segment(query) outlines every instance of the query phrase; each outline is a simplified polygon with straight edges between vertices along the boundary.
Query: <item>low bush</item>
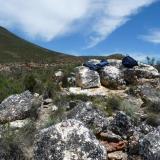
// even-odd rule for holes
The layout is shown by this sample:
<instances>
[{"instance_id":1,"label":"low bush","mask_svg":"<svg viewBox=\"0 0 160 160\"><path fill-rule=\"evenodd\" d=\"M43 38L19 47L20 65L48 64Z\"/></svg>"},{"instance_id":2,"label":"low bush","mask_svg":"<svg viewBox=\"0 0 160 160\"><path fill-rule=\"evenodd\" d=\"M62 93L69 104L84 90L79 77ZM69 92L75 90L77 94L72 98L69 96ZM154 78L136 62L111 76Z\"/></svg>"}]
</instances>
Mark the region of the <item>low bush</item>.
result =
<instances>
[{"instance_id":1,"label":"low bush","mask_svg":"<svg viewBox=\"0 0 160 160\"><path fill-rule=\"evenodd\" d=\"M47 128L51 126L61 122L65 117L65 109L62 107L58 107L58 110L52 114L50 116L48 119L48 120L45 125L44 128Z\"/></svg>"},{"instance_id":2,"label":"low bush","mask_svg":"<svg viewBox=\"0 0 160 160\"><path fill-rule=\"evenodd\" d=\"M109 116L111 116L114 112L119 110L120 108L121 102L121 98L117 96L112 96L105 98L107 97L100 96L95 97L97 98L93 98L91 99L92 103Z\"/></svg>"},{"instance_id":3,"label":"low bush","mask_svg":"<svg viewBox=\"0 0 160 160\"><path fill-rule=\"evenodd\" d=\"M147 120L147 124L152 125L150 126L156 127L160 125L160 114L150 113L148 113L148 116L146 122Z\"/></svg>"},{"instance_id":4,"label":"low bush","mask_svg":"<svg viewBox=\"0 0 160 160\"><path fill-rule=\"evenodd\" d=\"M0 75L0 102L1 102L7 97L13 94L20 93L24 90L22 81L18 81L17 79L12 79L11 77L3 75Z\"/></svg>"},{"instance_id":5,"label":"low bush","mask_svg":"<svg viewBox=\"0 0 160 160\"><path fill-rule=\"evenodd\" d=\"M146 104L146 110L147 112L160 113L160 99L159 101L151 102Z\"/></svg>"},{"instance_id":6,"label":"low bush","mask_svg":"<svg viewBox=\"0 0 160 160\"><path fill-rule=\"evenodd\" d=\"M30 90L28 91L34 92L34 89L36 85L36 81L34 75L32 74L28 75L26 75L24 79L24 84L25 90Z\"/></svg>"},{"instance_id":7,"label":"low bush","mask_svg":"<svg viewBox=\"0 0 160 160\"><path fill-rule=\"evenodd\" d=\"M129 116L130 116L135 123L138 123L139 119L139 117L136 113L138 112L139 108L135 105L134 105L128 101L127 100L123 100L121 103L120 110L121 110L127 114Z\"/></svg>"},{"instance_id":8,"label":"low bush","mask_svg":"<svg viewBox=\"0 0 160 160\"><path fill-rule=\"evenodd\" d=\"M3 126L3 131L1 135L0 142L0 157L3 149L4 151L4 157L7 157L5 159L12 159L21 160L30 159L29 155L28 155L22 151L22 146L25 147L25 152L26 152L28 147L29 149L33 144L34 140L34 136L36 132L35 124L34 121L30 120L24 127L16 130L10 127L10 124L8 123L4 125ZM1 148L2 146L2 149Z\"/></svg>"},{"instance_id":9,"label":"low bush","mask_svg":"<svg viewBox=\"0 0 160 160\"><path fill-rule=\"evenodd\" d=\"M112 96L108 98L107 101L107 106L108 108L112 108L112 110L119 110L121 105L121 98L117 96Z\"/></svg>"}]
</instances>

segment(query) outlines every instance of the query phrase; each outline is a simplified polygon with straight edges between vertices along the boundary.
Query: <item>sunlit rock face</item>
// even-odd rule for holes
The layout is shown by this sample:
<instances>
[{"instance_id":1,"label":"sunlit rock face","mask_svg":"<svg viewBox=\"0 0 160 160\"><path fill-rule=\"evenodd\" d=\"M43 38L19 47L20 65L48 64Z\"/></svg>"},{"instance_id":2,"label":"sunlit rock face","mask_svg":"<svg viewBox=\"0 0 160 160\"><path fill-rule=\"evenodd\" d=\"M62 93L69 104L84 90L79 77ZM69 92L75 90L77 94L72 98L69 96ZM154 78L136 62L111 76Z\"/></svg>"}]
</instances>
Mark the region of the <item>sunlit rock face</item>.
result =
<instances>
[{"instance_id":1,"label":"sunlit rock face","mask_svg":"<svg viewBox=\"0 0 160 160\"><path fill-rule=\"evenodd\" d=\"M107 66L103 68L100 72L100 77L102 85L108 88L115 89L122 88L122 87L125 83L125 81L123 79L123 74L120 69L119 69L114 66Z\"/></svg>"},{"instance_id":2,"label":"sunlit rock face","mask_svg":"<svg viewBox=\"0 0 160 160\"><path fill-rule=\"evenodd\" d=\"M78 87L85 88L89 88L100 87L101 83L100 85L100 78L98 72L91 70L89 68L82 66L78 67L76 69L76 84Z\"/></svg>"},{"instance_id":3,"label":"sunlit rock face","mask_svg":"<svg viewBox=\"0 0 160 160\"><path fill-rule=\"evenodd\" d=\"M37 134L35 138L34 149L34 159L37 160L41 159L58 160L106 160L107 158L106 150L105 150L104 146L102 146L96 138L91 131L84 126L83 123L73 119L69 119L69 120L64 121L48 128L42 130Z\"/></svg>"},{"instance_id":4,"label":"sunlit rock face","mask_svg":"<svg viewBox=\"0 0 160 160\"><path fill-rule=\"evenodd\" d=\"M127 83L130 84L136 84L138 83L140 79L147 79L151 80L152 79L159 78L160 76L160 74L159 74L157 69L154 67L153 66L141 63L139 63L139 65L134 67L130 69L126 68L123 69L124 74L124 78Z\"/></svg>"},{"instance_id":5,"label":"sunlit rock face","mask_svg":"<svg viewBox=\"0 0 160 160\"><path fill-rule=\"evenodd\" d=\"M25 91L24 93L12 95L5 99L0 105L0 123L4 123L27 118L32 108L33 101L33 96L29 91Z\"/></svg>"}]
</instances>

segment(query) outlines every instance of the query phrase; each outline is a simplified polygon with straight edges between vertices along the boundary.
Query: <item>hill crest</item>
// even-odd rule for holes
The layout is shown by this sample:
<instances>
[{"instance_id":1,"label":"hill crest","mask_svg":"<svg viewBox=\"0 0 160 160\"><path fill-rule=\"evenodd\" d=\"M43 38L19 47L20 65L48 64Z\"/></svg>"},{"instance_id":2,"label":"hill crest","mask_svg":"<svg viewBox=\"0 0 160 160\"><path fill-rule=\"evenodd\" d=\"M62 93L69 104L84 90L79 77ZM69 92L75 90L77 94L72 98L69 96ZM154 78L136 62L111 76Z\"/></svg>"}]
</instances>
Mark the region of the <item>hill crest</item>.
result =
<instances>
[{"instance_id":1,"label":"hill crest","mask_svg":"<svg viewBox=\"0 0 160 160\"><path fill-rule=\"evenodd\" d=\"M25 40L17 36L6 29L2 27L0 27L0 63L24 63L28 62L41 63L58 63L66 61L73 62L73 60L77 60L77 57L54 51L49 50L32 43Z\"/></svg>"}]
</instances>

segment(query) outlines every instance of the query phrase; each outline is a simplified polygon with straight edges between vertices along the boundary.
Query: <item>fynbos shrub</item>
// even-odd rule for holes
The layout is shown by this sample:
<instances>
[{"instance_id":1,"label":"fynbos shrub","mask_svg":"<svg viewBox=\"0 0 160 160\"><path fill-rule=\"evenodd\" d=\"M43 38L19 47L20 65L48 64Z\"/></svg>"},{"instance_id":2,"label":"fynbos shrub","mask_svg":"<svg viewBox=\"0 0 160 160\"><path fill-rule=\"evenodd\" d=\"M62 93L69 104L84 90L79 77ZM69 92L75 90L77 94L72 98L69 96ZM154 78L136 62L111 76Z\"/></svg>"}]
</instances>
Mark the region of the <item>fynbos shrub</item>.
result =
<instances>
[{"instance_id":1,"label":"fynbos shrub","mask_svg":"<svg viewBox=\"0 0 160 160\"><path fill-rule=\"evenodd\" d=\"M30 75L25 76L24 81L25 90L28 90L32 92L34 91L34 86L35 88L36 82L35 78L32 74Z\"/></svg>"}]
</instances>

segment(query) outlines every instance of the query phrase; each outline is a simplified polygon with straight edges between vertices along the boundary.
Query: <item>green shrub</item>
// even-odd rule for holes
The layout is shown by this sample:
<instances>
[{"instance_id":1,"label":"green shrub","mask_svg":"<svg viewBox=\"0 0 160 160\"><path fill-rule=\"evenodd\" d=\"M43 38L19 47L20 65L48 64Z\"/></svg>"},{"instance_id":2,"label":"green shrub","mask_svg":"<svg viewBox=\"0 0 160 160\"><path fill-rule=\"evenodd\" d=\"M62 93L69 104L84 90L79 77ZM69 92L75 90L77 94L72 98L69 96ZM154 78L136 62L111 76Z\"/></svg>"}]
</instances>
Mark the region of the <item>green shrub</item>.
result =
<instances>
[{"instance_id":1,"label":"green shrub","mask_svg":"<svg viewBox=\"0 0 160 160\"><path fill-rule=\"evenodd\" d=\"M113 109L111 110L119 110L121 105L121 101L120 97L116 96L112 96L108 98L107 101L107 106L111 108Z\"/></svg>"},{"instance_id":2,"label":"green shrub","mask_svg":"<svg viewBox=\"0 0 160 160\"><path fill-rule=\"evenodd\" d=\"M19 130L16 135L15 138L17 143L19 141L20 144L26 143L25 144L30 146L31 145L32 145L34 140L34 136L36 133L36 127L34 118L33 120L31 119L23 128L19 129Z\"/></svg>"},{"instance_id":3,"label":"green shrub","mask_svg":"<svg viewBox=\"0 0 160 160\"><path fill-rule=\"evenodd\" d=\"M29 91L33 92L36 85L36 81L35 78L33 74L29 75L26 75L24 79L24 82L25 90L29 90Z\"/></svg>"},{"instance_id":4,"label":"green shrub","mask_svg":"<svg viewBox=\"0 0 160 160\"><path fill-rule=\"evenodd\" d=\"M67 77L68 77L70 73L74 71L74 69L78 64L74 63L76 64L58 64L52 67L42 68L34 68L30 70L24 67L13 67L11 72L0 72L0 103L5 98L13 94L20 93L26 90L30 90L31 92L35 92L41 94L45 94L45 93L53 97L57 94L60 90L59 86L57 85L53 78L55 71L56 71L60 68L61 68L65 75L64 79L63 80L63 87L68 87Z\"/></svg>"},{"instance_id":5,"label":"green shrub","mask_svg":"<svg viewBox=\"0 0 160 160\"><path fill-rule=\"evenodd\" d=\"M9 124L10 123L8 123L4 125L3 126L3 131L1 135L1 145L2 143L4 147L5 145L6 152L10 153L11 151L12 153L12 149L14 146L20 148L18 147L24 146L25 143L26 146L30 146L32 145L34 140L34 136L36 132L35 124L34 121L30 120L24 127L17 130L12 129Z\"/></svg>"},{"instance_id":6,"label":"green shrub","mask_svg":"<svg viewBox=\"0 0 160 160\"><path fill-rule=\"evenodd\" d=\"M1 137L6 144L9 144L14 142L14 138L15 136L14 131L13 133L10 127L10 123L7 123L3 125L3 131L5 132L2 133L2 137Z\"/></svg>"},{"instance_id":7,"label":"green shrub","mask_svg":"<svg viewBox=\"0 0 160 160\"><path fill-rule=\"evenodd\" d=\"M48 120L45 125L44 128L47 128L58 123L59 123L64 119L65 115L65 109L62 107L58 107L58 109L55 113L51 114L49 118L48 119Z\"/></svg>"},{"instance_id":8,"label":"green shrub","mask_svg":"<svg viewBox=\"0 0 160 160\"><path fill-rule=\"evenodd\" d=\"M152 126L156 127L160 125L160 114L150 113L149 113L146 121L147 121L148 124Z\"/></svg>"},{"instance_id":9,"label":"green shrub","mask_svg":"<svg viewBox=\"0 0 160 160\"><path fill-rule=\"evenodd\" d=\"M156 102L151 102L146 104L146 108L147 106L146 110L147 112L160 113L160 101L154 101Z\"/></svg>"},{"instance_id":10,"label":"green shrub","mask_svg":"<svg viewBox=\"0 0 160 160\"><path fill-rule=\"evenodd\" d=\"M52 116L50 116L47 121L44 127L45 128L47 128L57 123L58 122L60 121L58 120L56 116L55 118Z\"/></svg>"},{"instance_id":11,"label":"green shrub","mask_svg":"<svg viewBox=\"0 0 160 160\"><path fill-rule=\"evenodd\" d=\"M92 103L109 116L111 116L115 111L119 110L121 102L121 98L116 96L105 97L101 96L96 96L98 97L94 97L91 99Z\"/></svg>"},{"instance_id":12,"label":"green shrub","mask_svg":"<svg viewBox=\"0 0 160 160\"><path fill-rule=\"evenodd\" d=\"M13 94L20 93L23 91L23 86L22 81L18 81L17 79L12 79L12 77L5 75L0 75L0 102L2 101L7 97Z\"/></svg>"},{"instance_id":13,"label":"green shrub","mask_svg":"<svg viewBox=\"0 0 160 160\"><path fill-rule=\"evenodd\" d=\"M137 114L136 114L139 109L136 105L134 105L128 101L127 100L123 100L121 103L120 110L122 110L124 112L133 119L136 124L139 120L139 118Z\"/></svg>"}]
</instances>

